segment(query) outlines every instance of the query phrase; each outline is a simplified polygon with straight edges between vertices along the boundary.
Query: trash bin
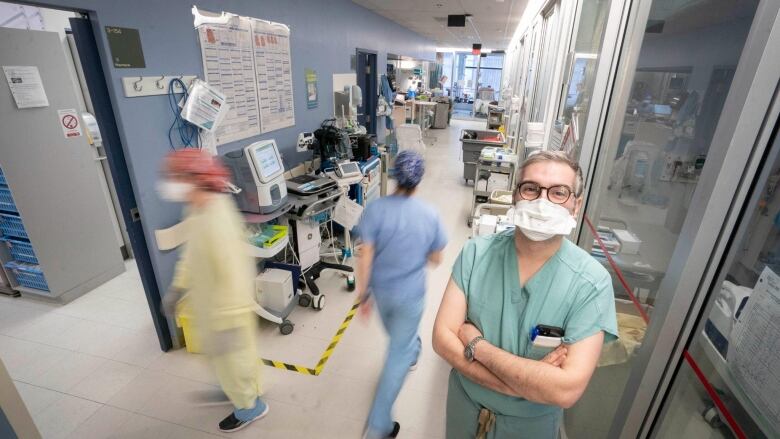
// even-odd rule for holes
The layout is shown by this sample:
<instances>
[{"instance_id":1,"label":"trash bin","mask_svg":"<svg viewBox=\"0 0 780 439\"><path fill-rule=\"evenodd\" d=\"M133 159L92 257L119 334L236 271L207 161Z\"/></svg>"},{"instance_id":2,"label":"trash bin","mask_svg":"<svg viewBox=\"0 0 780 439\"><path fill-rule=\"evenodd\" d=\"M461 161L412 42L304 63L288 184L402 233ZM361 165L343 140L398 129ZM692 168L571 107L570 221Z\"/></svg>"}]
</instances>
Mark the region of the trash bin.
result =
<instances>
[{"instance_id":1,"label":"trash bin","mask_svg":"<svg viewBox=\"0 0 780 439\"><path fill-rule=\"evenodd\" d=\"M202 341L197 328L195 327L193 314L187 300L185 299L178 304L175 322L177 327L181 328L184 338L186 351L190 353L203 353Z\"/></svg>"}]
</instances>

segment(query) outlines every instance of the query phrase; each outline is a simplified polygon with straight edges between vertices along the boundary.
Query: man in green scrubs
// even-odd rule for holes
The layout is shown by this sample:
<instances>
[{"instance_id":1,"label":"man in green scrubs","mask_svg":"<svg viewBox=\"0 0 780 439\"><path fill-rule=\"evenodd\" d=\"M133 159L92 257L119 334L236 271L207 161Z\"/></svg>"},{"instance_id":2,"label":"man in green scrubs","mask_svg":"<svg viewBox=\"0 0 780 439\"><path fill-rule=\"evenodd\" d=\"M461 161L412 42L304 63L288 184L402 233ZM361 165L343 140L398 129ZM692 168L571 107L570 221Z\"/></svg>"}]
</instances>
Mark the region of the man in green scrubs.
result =
<instances>
[{"instance_id":1,"label":"man in green scrubs","mask_svg":"<svg viewBox=\"0 0 780 439\"><path fill-rule=\"evenodd\" d=\"M552 439L558 437L563 409L572 406L584 392L597 364L603 343L617 339L618 333L611 277L601 264L566 238L576 224L576 216L582 201L582 175L578 165L562 153L540 152L529 157L521 166L519 182L515 191L514 231L471 239L464 247L455 264L434 325L433 343L435 351L452 365L447 403L447 438L517 438ZM533 336L538 325L554 328L551 337Z\"/></svg>"}]
</instances>

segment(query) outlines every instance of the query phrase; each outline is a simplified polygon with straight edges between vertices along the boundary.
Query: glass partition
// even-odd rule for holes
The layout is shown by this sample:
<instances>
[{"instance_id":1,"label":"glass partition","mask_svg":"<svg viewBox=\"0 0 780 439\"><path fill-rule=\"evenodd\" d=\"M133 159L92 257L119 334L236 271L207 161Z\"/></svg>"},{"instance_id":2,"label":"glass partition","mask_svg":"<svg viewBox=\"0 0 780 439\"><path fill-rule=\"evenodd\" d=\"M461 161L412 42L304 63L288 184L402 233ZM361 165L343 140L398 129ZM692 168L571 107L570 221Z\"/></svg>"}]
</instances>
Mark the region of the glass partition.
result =
<instances>
[{"instance_id":1,"label":"glass partition","mask_svg":"<svg viewBox=\"0 0 780 439\"><path fill-rule=\"evenodd\" d=\"M711 141L717 125L757 8L757 1L738 2L725 9L721 0L704 0L696 2L676 2L669 0L655 0L652 5L633 78L632 92L620 105L609 108L609 113L621 112L624 120L619 141L601 145L596 159L595 180L600 184L591 188L584 217L584 231L579 244L590 251L612 275L621 341L605 346L599 365L584 396L565 416L565 427L569 438L606 437L648 324L653 317L660 286L676 247L688 245L679 236L702 171L707 167ZM707 187L698 196L710 197Z\"/></svg>"},{"instance_id":2,"label":"glass partition","mask_svg":"<svg viewBox=\"0 0 780 439\"><path fill-rule=\"evenodd\" d=\"M776 141L773 153L775 157L766 163L762 180L755 188L754 197L727 257L719 280L712 291L687 348L686 358L677 374L654 434L656 438L697 437L720 438L740 437L755 438L780 438L780 404L776 398L780 393L780 263L780 194L777 187L780 182L780 141Z\"/></svg>"},{"instance_id":3,"label":"glass partition","mask_svg":"<svg viewBox=\"0 0 780 439\"><path fill-rule=\"evenodd\" d=\"M557 3L544 13L541 25L541 48L539 62L539 74L536 84L536 88L531 108L530 121L535 122L543 122L545 117L549 94L553 79L553 70L555 67L558 50L558 45L560 30L560 8Z\"/></svg>"},{"instance_id":4,"label":"glass partition","mask_svg":"<svg viewBox=\"0 0 780 439\"><path fill-rule=\"evenodd\" d=\"M556 124L553 129L558 130L562 142L570 137L572 140L561 146L574 158L579 159L581 153L582 141L586 128L596 80L599 55L602 51L607 20L612 2L611 0L593 0L582 3L572 50L569 55L565 80L562 90Z\"/></svg>"}]
</instances>

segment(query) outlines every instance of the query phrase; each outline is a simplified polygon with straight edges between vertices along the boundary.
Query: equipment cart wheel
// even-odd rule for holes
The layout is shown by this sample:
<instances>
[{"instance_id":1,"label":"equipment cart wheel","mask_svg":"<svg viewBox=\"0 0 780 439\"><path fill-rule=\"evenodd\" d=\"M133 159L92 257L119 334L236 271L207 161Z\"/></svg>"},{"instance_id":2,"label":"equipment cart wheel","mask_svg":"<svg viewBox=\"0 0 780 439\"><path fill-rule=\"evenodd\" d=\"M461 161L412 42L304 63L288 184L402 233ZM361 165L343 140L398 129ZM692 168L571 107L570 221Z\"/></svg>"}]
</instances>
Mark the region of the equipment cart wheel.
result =
<instances>
[{"instance_id":1,"label":"equipment cart wheel","mask_svg":"<svg viewBox=\"0 0 780 439\"><path fill-rule=\"evenodd\" d=\"M320 295L315 297L314 296L312 303L312 307L316 310L321 311L325 306L325 297L324 295Z\"/></svg>"},{"instance_id":2,"label":"equipment cart wheel","mask_svg":"<svg viewBox=\"0 0 780 439\"><path fill-rule=\"evenodd\" d=\"M281 334L286 335L288 335L292 333L294 328L294 324L290 321L286 319L285 319L279 327Z\"/></svg>"},{"instance_id":3,"label":"equipment cart wheel","mask_svg":"<svg viewBox=\"0 0 780 439\"><path fill-rule=\"evenodd\" d=\"M302 293L298 298L298 302L299 306L304 307L308 307L311 305L312 301L312 297L311 295L307 293Z\"/></svg>"},{"instance_id":4,"label":"equipment cart wheel","mask_svg":"<svg viewBox=\"0 0 780 439\"><path fill-rule=\"evenodd\" d=\"M347 289L350 293L356 289L356 284L355 277L352 273L347 276Z\"/></svg>"}]
</instances>

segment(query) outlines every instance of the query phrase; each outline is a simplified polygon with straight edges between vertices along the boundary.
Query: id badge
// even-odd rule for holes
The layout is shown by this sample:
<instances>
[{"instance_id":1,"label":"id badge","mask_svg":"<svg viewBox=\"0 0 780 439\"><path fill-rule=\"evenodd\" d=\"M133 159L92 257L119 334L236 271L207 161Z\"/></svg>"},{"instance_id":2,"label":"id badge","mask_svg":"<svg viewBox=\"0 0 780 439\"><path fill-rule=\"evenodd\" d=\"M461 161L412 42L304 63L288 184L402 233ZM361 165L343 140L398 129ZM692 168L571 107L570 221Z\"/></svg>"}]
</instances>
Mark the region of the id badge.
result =
<instances>
[{"instance_id":1,"label":"id badge","mask_svg":"<svg viewBox=\"0 0 780 439\"><path fill-rule=\"evenodd\" d=\"M559 346L563 343L564 330L562 328L544 325L538 325L531 331L531 337L532 345L538 347L551 348L555 348Z\"/></svg>"}]
</instances>

